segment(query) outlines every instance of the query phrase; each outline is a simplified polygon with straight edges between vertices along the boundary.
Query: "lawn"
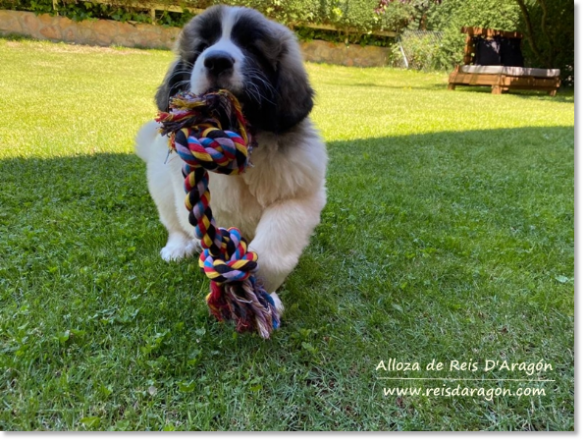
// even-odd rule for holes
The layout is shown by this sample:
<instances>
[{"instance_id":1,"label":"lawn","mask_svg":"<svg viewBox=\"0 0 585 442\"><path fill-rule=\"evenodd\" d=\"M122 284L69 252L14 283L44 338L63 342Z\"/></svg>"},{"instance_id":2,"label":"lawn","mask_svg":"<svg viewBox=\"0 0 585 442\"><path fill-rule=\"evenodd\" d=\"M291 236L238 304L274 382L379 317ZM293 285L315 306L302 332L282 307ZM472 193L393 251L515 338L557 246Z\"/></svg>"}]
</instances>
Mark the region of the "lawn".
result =
<instances>
[{"instance_id":1,"label":"lawn","mask_svg":"<svg viewBox=\"0 0 585 442\"><path fill-rule=\"evenodd\" d=\"M208 287L194 260L168 264L158 257L167 237L146 188L145 166L133 153L133 137L140 125L156 115L152 97L172 58L171 52L92 47L0 39L0 430L573 430L574 424L574 99L571 91L553 98L533 93L493 96L485 89L447 90L445 73L420 73L381 68L362 69L312 64L307 65L318 98L312 115L329 146L328 202L309 248L279 293L287 307L282 326L267 342L252 334L241 335L209 316L204 299ZM516 365L514 370L483 370L488 360L550 368L532 373ZM386 370L389 359L420 365L421 370ZM497 388L515 393L518 388L542 388L541 395L497 395ZM416 393L457 387L471 394ZM445 363L444 370L426 370L432 361Z\"/></svg>"}]
</instances>

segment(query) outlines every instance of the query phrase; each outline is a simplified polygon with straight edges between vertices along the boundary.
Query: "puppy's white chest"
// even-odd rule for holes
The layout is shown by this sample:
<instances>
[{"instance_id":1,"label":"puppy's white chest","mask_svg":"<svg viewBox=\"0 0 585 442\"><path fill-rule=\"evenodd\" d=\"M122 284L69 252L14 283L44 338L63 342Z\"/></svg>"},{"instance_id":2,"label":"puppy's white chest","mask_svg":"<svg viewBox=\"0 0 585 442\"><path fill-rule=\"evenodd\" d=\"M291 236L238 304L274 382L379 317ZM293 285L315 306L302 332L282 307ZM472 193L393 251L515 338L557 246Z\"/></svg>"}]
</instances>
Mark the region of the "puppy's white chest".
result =
<instances>
[{"instance_id":1,"label":"puppy's white chest","mask_svg":"<svg viewBox=\"0 0 585 442\"><path fill-rule=\"evenodd\" d=\"M228 176L211 173L210 178L209 187L211 195L211 206L213 214L218 226L226 228L233 227L237 227L249 241L253 238L257 226L262 214L262 208L257 199L251 194L248 186L242 177L238 176Z\"/></svg>"}]
</instances>

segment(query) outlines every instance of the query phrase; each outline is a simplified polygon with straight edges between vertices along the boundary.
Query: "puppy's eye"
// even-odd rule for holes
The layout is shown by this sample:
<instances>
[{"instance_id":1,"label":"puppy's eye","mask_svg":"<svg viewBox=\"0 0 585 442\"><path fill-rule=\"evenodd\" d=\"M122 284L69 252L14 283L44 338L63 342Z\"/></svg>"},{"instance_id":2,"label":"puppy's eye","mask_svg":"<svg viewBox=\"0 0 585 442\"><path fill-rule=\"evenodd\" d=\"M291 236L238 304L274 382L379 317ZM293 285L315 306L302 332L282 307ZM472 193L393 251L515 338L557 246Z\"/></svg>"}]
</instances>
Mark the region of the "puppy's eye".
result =
<instances>
[{"instance_id":1,"label":"puppy's eye","mask_svg":"<svg viewBox=\"0 0 585 442\"><path fill-rule=\"evenodd\" d=\"M257 47L255 46L254 42L246 42L246 43L242 45L242 48L253 53L257 51Z\"/></svg>"},{"instance_id":2,"label":"puppy's eye","mask_svg":"<svg viewBox=\"0 0 585 442\"><path fill-rule=\"evenodd\" d=\"M196 47L196 53L200 54L202 52L209 47L209 44L206 42L200 42Z\"/></svg>"},{"instance_id":3,"label":"puppy's eye","mask_svg":"<svg viewBox=\"0 0 585 442\"><path fill-rule=\"evenodd\" d=\"M262 52L261 48L259 46L259 40L255 39L251 39L253 40L249 40L243 45L245 49L255 54L261 54Z\"/></svg>"}]
</instances>

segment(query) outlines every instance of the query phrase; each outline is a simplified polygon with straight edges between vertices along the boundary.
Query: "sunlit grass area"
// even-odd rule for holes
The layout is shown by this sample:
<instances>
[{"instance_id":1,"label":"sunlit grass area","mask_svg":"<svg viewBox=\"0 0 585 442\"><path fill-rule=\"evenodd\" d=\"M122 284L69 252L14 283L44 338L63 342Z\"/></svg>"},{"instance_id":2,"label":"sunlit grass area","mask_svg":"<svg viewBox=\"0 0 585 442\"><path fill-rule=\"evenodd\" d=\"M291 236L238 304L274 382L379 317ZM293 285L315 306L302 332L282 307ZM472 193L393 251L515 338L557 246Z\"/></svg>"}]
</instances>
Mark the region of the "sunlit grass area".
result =
<instances>
[{"instance_id":1,"label":"sunlit grass area","mask_svg":"<svg viewBox=\"0 0 585 442\"><path fill-rule=\"evenodd\" d=\"M422 73L384 68L364 69L312 64L307 65L317 96L313 117L329 146L328 201L318 228L299 265L279 292L287 308L281 329L267 342L254 335L237 335L230 324L219 324L208 314L204 299L208 287L194 259L168 265L158 256L167 236L146 189L145 166L133 153L133 138L140 125L155 116L153 96L173 57L171 52L92 47L0 39L0 405L0 430L571 430L574 426L573 292L574 232L573 226L574 106L572 91L553 98L539 93L491 95L488 89L472 88L447 91L445 73ZM547 372L484 370L486 360L552 365ZM431 388L492 389L493 396L425 394ZM375 369L390 359L420 364L421 371ZM541 388L545 395L495 396L497 388L516 394L518 388ZM477 362L478 370L450 370L453 361ZM446 363L443 371L426 371L432 359Z\"/></svg>"}]
</instances>

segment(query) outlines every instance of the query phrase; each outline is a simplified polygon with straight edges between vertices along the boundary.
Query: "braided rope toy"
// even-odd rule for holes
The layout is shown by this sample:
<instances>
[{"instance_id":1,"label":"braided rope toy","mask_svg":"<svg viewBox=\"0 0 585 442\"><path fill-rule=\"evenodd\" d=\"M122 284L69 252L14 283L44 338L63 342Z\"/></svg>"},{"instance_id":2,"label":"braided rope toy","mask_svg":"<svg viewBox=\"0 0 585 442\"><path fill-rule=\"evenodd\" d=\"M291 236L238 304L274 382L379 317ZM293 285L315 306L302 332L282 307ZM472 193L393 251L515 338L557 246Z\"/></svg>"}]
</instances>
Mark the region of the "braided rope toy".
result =
<instances>
[{"instance_id":1,"label":"braided rope toy","mask_svg":"<svg viewBox=\"0 0 585 442\"><path fill-rule=\"evenodd\" d=\"M251 137L240 105L236 98L226 89L197 96L191 93L181 93L170 99L170 112L159 112L156 121L162 124L161 133L169 136L169 148L178 154L184 162L183 172L186 195L185 204L189 212L189 221L195 228L195 235L201 242L203 250L199 259L199 265L210 280L210 293L205 297L210 311L219 321L234 320L238 332L256 330L262 338L269 338L272 330L279 328L280 318L272 298L265 290L254 274L258 269L256 252L248 250L247 242L237 228L224 229L216 226L210 205L209 176L208 171L229 175L243 174L249 163L249 155L251 151ZM237 128L237 132L230 129Z\"/></svg>"}]
</instances>

